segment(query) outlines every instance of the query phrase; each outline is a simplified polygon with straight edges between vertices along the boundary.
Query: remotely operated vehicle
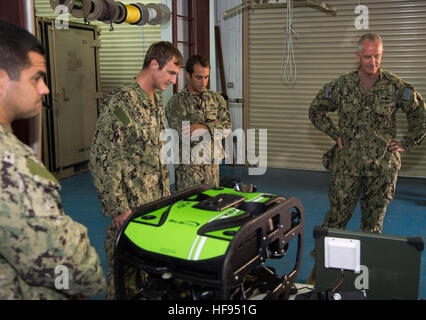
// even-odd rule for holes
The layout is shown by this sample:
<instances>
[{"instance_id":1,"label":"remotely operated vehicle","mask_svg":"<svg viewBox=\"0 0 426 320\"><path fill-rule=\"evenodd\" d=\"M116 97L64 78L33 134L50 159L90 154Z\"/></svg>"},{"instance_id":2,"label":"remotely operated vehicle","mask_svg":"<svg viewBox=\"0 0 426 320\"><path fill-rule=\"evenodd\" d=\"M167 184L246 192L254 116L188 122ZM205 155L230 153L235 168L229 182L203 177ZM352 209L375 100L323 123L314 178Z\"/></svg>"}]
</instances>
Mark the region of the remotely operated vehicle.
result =
<instances>
[{"instance_id":1,"label":"remotely operated vehicle","mask_svg":"<svg viewBox=\"0 0 426 320\"><path fill-rule=\"evenodd\" d=\"M290 292L301 266L303 245L304 211L300 200L294 197L287 199L278 195L260 192L242 192L239 183L234 183L233 187L210 188L204 184L145 205L133 211L118 235L115 245L115 284L118 299L161 299L168 300L185 299L189 300L208 299L220 300L273 299L288 299ZM269 259L284 259L290 243L295 245L296 257L293 268L284 275L278 275L274 268L268 267L265 263ZM126 285L126 269L130 266L138 271L134 285L139 289L135 292L130 292Z\"/></svg>"}]
</instances>

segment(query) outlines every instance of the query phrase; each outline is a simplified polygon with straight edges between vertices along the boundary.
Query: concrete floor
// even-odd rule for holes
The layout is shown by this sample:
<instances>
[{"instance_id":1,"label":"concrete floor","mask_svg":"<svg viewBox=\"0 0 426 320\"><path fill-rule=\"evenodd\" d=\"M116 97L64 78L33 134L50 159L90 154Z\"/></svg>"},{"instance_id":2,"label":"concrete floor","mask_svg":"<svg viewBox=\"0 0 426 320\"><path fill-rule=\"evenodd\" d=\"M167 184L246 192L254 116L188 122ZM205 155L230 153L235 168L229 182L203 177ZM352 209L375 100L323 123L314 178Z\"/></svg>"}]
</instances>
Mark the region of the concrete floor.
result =
<instances>
[{"instance_id":1,"label":"concrete floor","mask_svg":"<svg viewBox=\"0 0 426 320\"><path fill-rule=\"evenodd\" d=\"M228 176L239 177L247 184L254 183L259 191L272 193L284 196L285 198L296 197L300 199L304 207L305 219L303 256L300 271L295 282L303 283L307 280L314 264L314 259L309 255L314 246L313 230L315 226L320 225L329 206L328 197L328 189L330 177L329 173L321 172L275 169L269 169L263 176L249 176L247 167L240 167L222 166L221 171L221 176ZM70 216L87 227L90 239L100 256L106 274L106 262L104 249L105 229L109 223L109 219L103 217L100 203L93 186L90 174L88 172L59 181L62 187L61 194L65 211ZM413 237L426 237L426 179L404 178L399 178L395 197L388 208L384 223L383 234ZM426 299L426 254L423 250L421 257L421 266L419 298ZM346 229L355 231L359 230L361 213L358 206ZM278 272L295 264L290 257L272 262ZM94 299L103 299L102 295Z\"/></svg>"}]
</instances>

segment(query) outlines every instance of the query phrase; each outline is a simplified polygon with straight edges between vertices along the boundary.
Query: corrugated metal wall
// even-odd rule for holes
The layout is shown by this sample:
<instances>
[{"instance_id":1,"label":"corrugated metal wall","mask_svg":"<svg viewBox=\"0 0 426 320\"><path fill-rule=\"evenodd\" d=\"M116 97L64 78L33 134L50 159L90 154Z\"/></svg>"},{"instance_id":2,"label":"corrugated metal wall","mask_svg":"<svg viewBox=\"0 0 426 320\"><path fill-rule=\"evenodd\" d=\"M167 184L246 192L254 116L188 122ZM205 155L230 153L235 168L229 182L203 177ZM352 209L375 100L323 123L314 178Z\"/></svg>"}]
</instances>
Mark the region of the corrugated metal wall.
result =
<instances>
[{"instance_id":1,"label":"corrugated metal wall","mask_svg":"<svg viewBox=\"0 0 426 320\"><path fill-rule=\"evenodd\" d=\"M284 32L286 17L286 9L258 9L249 11L248 26L248 97L248 128L268 128L268 167L316 170L323 170L321 159L324 152L335 143L328 137L313 127L308 118L308 108L313 99L322 86L342 74L355 69L356 65L355 50L357 41L362 34L368 31L375 32L382 36L384 43L384 54L381 67L397 74L413 85L426 98L426 1L422 0L407 1L395 0L378 1L368 0L359 1L327 0L326 3L337 8L337 16L329 16L312 8L294 8L293 27L298 36L293 42L297 75L296 84L292 87L285 87L281 80L281 62L283 54ZM407 176L426 177L426 142L419 149L402 155L403 165L400 175ZM356 30L355 19L360 15L355 13L355 7L361 4L369 8L369 30ZM398 137L402 135L406 129L405 115L401 111L398 115Z\"/></svg>"},{"instance_id":2,"label":"corrugated metal wall","mask_svg":"<svg viewBox=\"0 0 426 320\"><path fill-rule=\"evenodd\" d=\"M110 31L111 26L102 22L92 20L91 24L98 26L101 30L100 66L101 80L101 87L105 97L113 88L119 87L127 83L138 74L142 67L146 51L152 43L161 40L161 26L152 26L147 24L142 27L125 23L121 24L113 24L114 31ZM49 0L35 0L36 16L56 18L58 15L52 10ZM121 0L122 4L141 3L159 3L159 0ZM84 23L84 19L76 19L69 14L69 21Z\"/></svg>"}]
</instances>

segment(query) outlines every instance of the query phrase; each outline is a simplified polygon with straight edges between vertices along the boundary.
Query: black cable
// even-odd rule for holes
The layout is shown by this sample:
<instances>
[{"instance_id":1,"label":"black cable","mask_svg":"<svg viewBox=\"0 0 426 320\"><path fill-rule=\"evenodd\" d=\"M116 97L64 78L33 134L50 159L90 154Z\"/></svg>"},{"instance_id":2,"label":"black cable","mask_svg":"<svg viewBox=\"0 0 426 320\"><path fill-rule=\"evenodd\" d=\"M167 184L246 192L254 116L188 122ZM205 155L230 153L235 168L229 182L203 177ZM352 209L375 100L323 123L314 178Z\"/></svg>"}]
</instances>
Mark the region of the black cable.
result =
<instances>
[{"instance_id":1,"label":"black cable","mask_svg":"<svg viewBox=\"0 0 426 320\"><path fill-rule=\"evenodd\" d=\"M341 278L339 282L336 286L336 287L331 290L331 293L334 293L342 284L344 280L344 269L341 269Z\"/></svg>"}]
</instances>

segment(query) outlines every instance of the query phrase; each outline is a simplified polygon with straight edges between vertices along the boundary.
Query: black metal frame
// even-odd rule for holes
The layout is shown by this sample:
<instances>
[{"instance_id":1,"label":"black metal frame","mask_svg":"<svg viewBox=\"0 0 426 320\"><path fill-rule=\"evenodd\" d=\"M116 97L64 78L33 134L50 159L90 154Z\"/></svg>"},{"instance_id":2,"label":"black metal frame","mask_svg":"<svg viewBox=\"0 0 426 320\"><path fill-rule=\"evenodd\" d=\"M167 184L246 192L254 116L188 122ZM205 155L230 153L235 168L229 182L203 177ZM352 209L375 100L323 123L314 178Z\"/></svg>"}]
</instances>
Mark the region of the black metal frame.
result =
<instances>
[{"instance_id":1,"label":"black metal frame","mask_svg":"<svg viewBox=\"0 0 426 320\"><path fill-rule=\"evenodd\" d=\"M290 292L301 266L303 246L304 214L303 207L299 199L294 197L287 199L280 197L274 197L265 204L263 213L252 213L249 219L242 220L240 229L231 241L224 256L204 262L188 261L164 256L160 254L145 251L135 246L124 234L125 229L130 221L138 217L178 201L200 193L210 188L203 185L148 204L136 210L126 221L115 242L115 283L117 299L135 299L141 296L128 297L125 295L124 268L128 265L159 277L164 273L168 273L174 278L205 288L211 288L215 293L213 298L220 300L229 300L233 289L239 287L248 274L265 273L264 263L269 259L279 259L283 258L289 243L294 240L297 242L297 253L296 262L292 270L283 276L275 275L270 277L272 288L268 292L264 299L288 299ZM258 207L244 207L248 213L252 209L257 212ZM145 288L143 286L139 289L143 292ZM273 271L267 269L266 273Z\"/></svg>"}]
</instances>

